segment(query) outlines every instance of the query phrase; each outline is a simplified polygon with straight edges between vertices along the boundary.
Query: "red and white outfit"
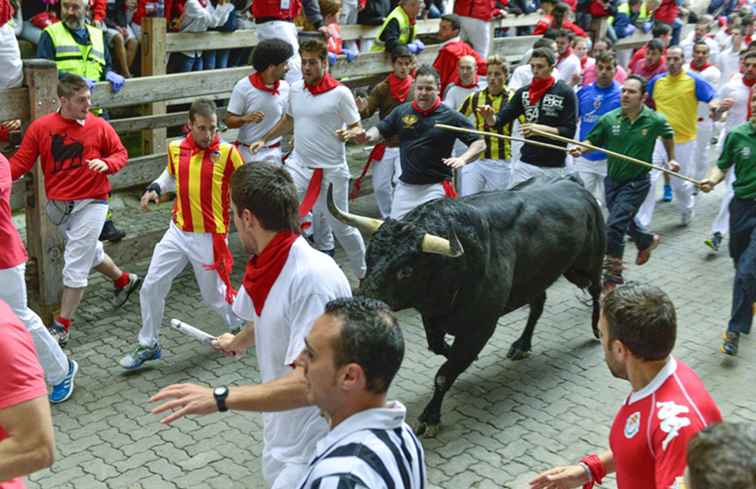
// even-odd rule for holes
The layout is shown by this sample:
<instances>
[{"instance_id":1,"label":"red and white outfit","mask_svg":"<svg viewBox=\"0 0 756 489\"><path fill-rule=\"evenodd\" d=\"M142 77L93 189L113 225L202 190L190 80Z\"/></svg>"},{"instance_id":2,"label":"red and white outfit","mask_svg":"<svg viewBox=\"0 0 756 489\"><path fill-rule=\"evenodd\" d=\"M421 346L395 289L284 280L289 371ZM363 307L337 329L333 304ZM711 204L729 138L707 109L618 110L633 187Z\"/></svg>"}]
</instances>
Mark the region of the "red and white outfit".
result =
<instances>
[{"instance_id":1,"label":"red and white outfit","mask_svg":"<svg viewBox=\"0 0 756 489\"><path fill-rule=\"evenodd\" d=\"M573 53L572 48L568 48L567 52L559 54L556 64L556 67L559 73L557 79L561 80L571 86L579 86L582 75L581 60ZM576 84L575 80L578 80Z\"/></svg>"},{"instance_id":2,"label":"red and white outfit","mask_svg":"<svg viewBox=\"0 0 756 489\"><path fill-rule=\"evenodd\" d=\"M253 161L264 161L278 166L282 165L281 138L270 141L266 147L259 150L253 155L249 150L249 145L259 140L273 128L284 114L289 96L289 84L285 81L279 81L272 87L267 87L258 73L255 73L238 81L233 88L227 109L227 112L240 116L253 112L259 111L265 114L263 120L258 123L247 123L241 126L238 133L238 149L245 163Z\"/></svg>"},{"instance_id":3,"label":"red and white outfit","mask_svg":"<svg viewBox=\"0 0 756 489\"><path fill-rule=\"evenodd\" d=\"M710 116L709 103L699 102L698 107L697 121L696 144L695 154L693 158L693 178L700 180L704 179L708 172L709 166L710 144L714 128L714 123ZM701 66L691 63L685 65L684 69L693 71L706 81L713 87L717 89L719 85L721 74L720 70L712 64L708 64Z\"/></svg>"},{"instance_id":4,"label":"red and white outfit","mask_svg":"<svg viewBox=\"0 0 756 489\"><path fill-rule=\"evenodd\" d=\"M291 84L302 79L301 65L297 29L293 21L301 11L301 0L256 0L252 2L252 14L256 21L255 30L259 42L269 39L281 39L287 42L292 46L294 54L288 61L289 70L286 76L286 81Z\"/></svg>"},{"instance_id":5,"label":"red and white outfit","mask_svg":"<svg viewBox=\"0 0 756 489\"><path fill-rule=\"evenodd\" d=\"M0 360L0 411L22 404L47 395L47 390L42 369L37 359L33 340L30 334L15 316L7 304L0 300ZM20 477L6 482L0 482L0 489L25 489L26 485ZM8 437L7 433L11 427L0 425L0 443Z\"/></svg>"},{"instance_id":6,"label":"red and white outfit","mask_svg":"<svg viewBox=\"0 0 756 489\"><path fill-rule=\"evenodd\" d=\"M305 86L304 81L295 82L291 87L287 113L294 121L294 150L285 165L296 185L300 202L306 201L308 196L316 200L312 206L315 247L321 250L332 250L334 246L331 230L345 251L353 272L357 278L362 278L366 272L364 240L358 230L335 219L328 210L326 200L329 184L333 184L333 196L335 204L342 210L348 210L350 175L346 160L345 143L336 136L336 131L361 120L355 101L349 89L326 74L317 86Z\"/></svg>"},{"instance_id":7,"label":"red and white outfit","mask_svg":"<svg viewBox=\"0 0 756 489\"><path fill-rule=\"evenodd\" d=\"M494 16L499 15L499 10L496 6L495 0L456 0L454 4L454 13L459 16L460 24L461 28L460 33L463 38L469 41L473 47L484 59L488 57L489 49L491 41L491 27L490 23Z\"/></svg>"},{"instance_id":8,"label":"red and white outfit","mask_svg":"<svg viewBox=\"0 0 756 489\"><path fill-rule=\"evenodd\" d=\"M48 201L47 209L51 222L56 225L65 238L63 277L63 285L70 288L82 288L87 286L90 270L104 261L105 255L99 236L106 218L108 207L107 197L111 187L107 176L116 173L127 164L128 154L115 131L105 120L90 114L82 121L65 119L57 112L39 118L32 122L26 132L20 148L10 160L12 177L14 181L30 170L39 156L44 176L45 190ZM87 161L98 158L109 166L104 174L89 169Z\"/></svg>"},{"instance_id":9,"label":"red and white outfit","mask_svg":"<svg viewBox=\"0 0 756 489\"><path fill-rule=\"evenodd\" d=\"M675 480L683 475L686 465L686 454L689 440L705 427L723 421L718 407L695 372L682 362L670 356L666 365L646 387L630 395L615 417L610 433L609 441L616 468L617 488L622 489L668 489L675 486Z\"/></svg>"},{"instance_id":10,"label":"red and white outfit","mask_svg":"<svg viewBox=\"0 0 756 489\"><path fill-rule=\"evenodd\" d=\"M31 334L48 383L54 385L63 381L68 372L69 364L67 357L45 326L39 316L28 307L25 274L27 255L22 241L12 221L10 199L12 182L9 163L0 153L0 285L0 300L7 303Z\"/></svg>"},{"instance_id":11,"label":"red and white outfit","mask_svg":"<svg viewBox=\"0 0 756 489\"><path fill-rule=\"evenodd\" d=\"M281 231L258 255L250 260L243 279L244 286L239 290L232 309L244 321L254 322L255 344L262 383L270 382L289 374L295 361L304 348L304 341L317 318L325 312L325 305L331 300L352 296L349 283L341 270L332 258L310 247L305 238ZM266 484L274 489L293 489L304 475L319 440L327 434L328 426L315 406L279 412L263 413L263 436L264 442L262 458L263 474Z\"/></svg>"}]
</instances>

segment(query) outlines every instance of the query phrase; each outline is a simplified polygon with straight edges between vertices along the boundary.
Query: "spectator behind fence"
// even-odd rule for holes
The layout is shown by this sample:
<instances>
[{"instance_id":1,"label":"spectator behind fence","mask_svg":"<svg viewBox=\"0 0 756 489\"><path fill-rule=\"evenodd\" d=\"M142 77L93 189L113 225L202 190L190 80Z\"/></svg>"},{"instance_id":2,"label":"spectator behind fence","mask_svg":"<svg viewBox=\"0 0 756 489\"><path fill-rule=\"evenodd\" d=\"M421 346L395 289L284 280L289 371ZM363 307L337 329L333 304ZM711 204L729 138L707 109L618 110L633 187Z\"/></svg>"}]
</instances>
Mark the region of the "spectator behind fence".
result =
<instances>
[{"instance_id":1,"label":"spectator behind fence","mask_svg":"<svg viewBox=\"0 0 756 489\"><path fill-rule=\"evenodd\" d=\"M391 53L397 45L405 45L413 55L419 54L425 47L423 42L415 39L415 26L416 18L420 12L421 8L420 0L401 0L385 20L371 48L373 52L387 52Z\"/></svg>"},{"instance_id":2,"label":"spectator behind fence","mask_svg":"<svg viewBox=\"0 0 756 489\"><path fill-rule=\"evenodd\" d=\"M646 3L642 0L628 0L619 4L617 11L614 17L613 26L617 38L621 39L629 36L633 34L647 22L650 16Z\"/></svg>"},{"instance_id":3,"label":"spectator behind fence","mask_svg":"<svg viewBox=\"0 0 756 489\"><path fill-rule=\"evenodd\" d=\"M213 6L208 0L187 0L184 5L184 9L177 18L179 32L205 32L210 28L225 25L235 6L227 0L218 0L217 6ZM200 71L205 69L203 51L186 51L172 54L171 60L173 65L172 72L183 72ZM212 62L214 67L214 57L208 56L208 62Z\"/></svg>"},{"instance_id":4,"label":"spectator behind fence","mask_svg":"<svg viewBox=\"0 0 756 489\"><path fill-rule=\"evenodd\" d=\"M460 33L463 39L467 40L483 59L487 58L491 41L491 27L490 22L494 19L502 18L507 13L495 7L495 0L456 0L454 4L454 13L458 16L461 27Z\"/></svg>"},{"instance_id":5,"label":"spectator behind fence","mask_svg":"<svg viewBox=\"0 0 756 489\"><path fill-rule=\"evenodd\" d=\"M546 14L536 25L532 35L543 35L550 29L563 29L572 31L576 35L582 37L588 37L587 33L580 27L570 20L571 11L569 5L562 3L557 3L550 12L550 14ZM541 5L551 5L555 2L551 1L543 3Z\"/></svg>"},{"instance_id":6,"label":"spectator behind fence","mask_svg":"<svg viewBox=\"0 0 756 489\"><path fill-rule=\"evenodd\" d=\"M23 77L22 72L22 65L20 52L14 28L14 23L13 19L15 12L9 0L0 0L0 89L16 87L21 85Z\"/></svg>"},{"instance_id":7,"label":"spectator behind fence","mask_svg":"<svg viewBox=\"0 0 756 489\"><path fill-rule=\"evenodd\" d=\"M139 46L139 42L136 34L131 26L129 10L135 8L136 4L136 0L108 0L107 5L107 13L103 21L97 27L105 26L105 36L109 45L113 50L114 63L118 66L120 74L128 78L132 76L131 69L134 64Z\"/></svg>"},{"instance_id":8,"label":"spectator behind fence","mask_svg":"<svg viewBox=\"0 0 756 489\"><path fill-rule=\"evenodd\" d=\"M448 86L459 81L458 66L459 60L465 56L473 56L477 69L477 75L482 76L487 75L485 59L467 43L460 38L460 32L461 26L459 16L452 14L442 16L437 37L443 43L433 64L433 68L437 71L440 77L440 93L444 94Z\"/></svg>"},{"instance_id":9,"label":"spectator behind fence","mask_svg":"<svg viewBox=\"0 0 756 489\"><path fill-rule=\"evenodd\" d=\"M733 423L723 422L706 428L698 433L688 444L686 478L688 489L752 489L756 487L756 426L752 423Z\"/></svg>"},{"instance_id":10,"label":"spectator behind fence","mask_svg":"<svg viewBox=\"0 0 756 489\"><path fill-rule=\"evenodd\" d=\"M386 18L391 12L391 0L367 0L364 7L358 12L357 23L361 25L374 26L379 26L383 24ZM360 52L366 52L370 51L374 42L370 39L361 39Z\"/></svg>"}]
</instances>

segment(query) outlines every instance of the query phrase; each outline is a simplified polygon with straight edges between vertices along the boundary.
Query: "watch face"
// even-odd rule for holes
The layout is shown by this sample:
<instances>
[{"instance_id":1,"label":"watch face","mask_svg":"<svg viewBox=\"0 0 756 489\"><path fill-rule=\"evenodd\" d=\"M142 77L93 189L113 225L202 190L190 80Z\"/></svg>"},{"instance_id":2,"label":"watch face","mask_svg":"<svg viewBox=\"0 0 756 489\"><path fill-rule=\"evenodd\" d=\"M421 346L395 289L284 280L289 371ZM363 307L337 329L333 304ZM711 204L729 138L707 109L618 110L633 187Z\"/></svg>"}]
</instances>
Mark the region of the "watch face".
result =
<instances>
[{"instance_id":1,"label":"watch face","mask_svg":"<svg viewBox=\"0 0 756 489\"><path fill-rule=\"evenodd\" d=\"M216 387L214 390L214 395L217 396L221 396L225 395L227 391L227 387Z\"/></svg>"}]
</instances>

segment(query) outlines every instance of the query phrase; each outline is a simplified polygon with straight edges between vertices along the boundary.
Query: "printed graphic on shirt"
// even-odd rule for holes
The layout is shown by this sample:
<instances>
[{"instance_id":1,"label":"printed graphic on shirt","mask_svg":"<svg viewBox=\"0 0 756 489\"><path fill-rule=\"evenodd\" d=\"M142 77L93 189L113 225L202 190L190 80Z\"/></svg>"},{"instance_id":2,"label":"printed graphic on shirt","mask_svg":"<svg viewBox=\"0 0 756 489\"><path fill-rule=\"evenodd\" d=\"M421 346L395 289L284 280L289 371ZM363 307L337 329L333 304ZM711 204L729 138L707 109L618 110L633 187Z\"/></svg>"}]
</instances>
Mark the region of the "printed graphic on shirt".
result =
<instances>
[{"instance_id":1,"label":"printed graphic on shirt","mask_svg":"<svg viewBox=\"0 0 756 489\"><path fill-rule=\"evenodd\" d=\"M640 421L641 417L640 412L636 411L630 415L627 419L624 432L626 439L632 439L640 430Z\"/></svg>"},{"instance_id":2,"label":"printed graphic on shirt","mask_svg":"<svg viewBox=\"0 0 756 489\"><path fill-rule=\"evenodd\" d=\"M683 415L689 413L689 407L677 404L673 401L668 402L657 402L658 411L657 416L660 421L660 429L667 434L662 443L662 449L666 450L670 442L679 435L681 429L691 425L689 417Z\"/></svg>"},{"instance_id":3,"label":"printed graphic on shirt","mask_svg":"<svg viewBox=\"0 0 756 489\"><path fill-rule=\"evenodd\" d=\"M57 173L61 171L68 171L83 166L83 156L84 148L81 142L73 139L64 134L53 134L51 141L51 152L54 164L53 173Z\"/></svg>"},{"instance_id":4,"label":"printed graphic on shirt","mask_svg":"<svg viewBox=\"0 0 756 489\"><path fill-rule=\"evenodd\" d=\"M537 122L539 118L541 109L543 112L544 117L558 117L565 105L565 97L557 94L545 94L539 103L534 106L531 105L529 99L529 93L526 91L522 93L522 100L525 116L527 122Z\"/></svg>"}]
</instances>

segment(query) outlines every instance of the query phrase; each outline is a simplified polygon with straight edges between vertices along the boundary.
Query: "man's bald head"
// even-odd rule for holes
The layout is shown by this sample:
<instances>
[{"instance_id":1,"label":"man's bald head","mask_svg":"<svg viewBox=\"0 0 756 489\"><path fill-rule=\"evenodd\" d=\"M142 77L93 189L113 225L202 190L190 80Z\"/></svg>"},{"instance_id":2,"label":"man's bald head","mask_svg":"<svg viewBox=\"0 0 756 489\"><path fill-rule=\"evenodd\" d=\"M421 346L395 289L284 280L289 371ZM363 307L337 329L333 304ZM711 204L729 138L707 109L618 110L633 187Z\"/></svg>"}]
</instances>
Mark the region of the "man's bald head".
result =
<instances>
[{"instance_id":1,"label":"man's bald head","mask_svg":"<svg viewBox=\"0 0 756 489\"><path fill-rule=\"evenodd\" d=\"M460 58L458 62L458 73L460 80L463 85L469 85L475 82L476 67L476 59L472 56L467 55Z\"/></svg>"}]
</instances>

